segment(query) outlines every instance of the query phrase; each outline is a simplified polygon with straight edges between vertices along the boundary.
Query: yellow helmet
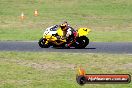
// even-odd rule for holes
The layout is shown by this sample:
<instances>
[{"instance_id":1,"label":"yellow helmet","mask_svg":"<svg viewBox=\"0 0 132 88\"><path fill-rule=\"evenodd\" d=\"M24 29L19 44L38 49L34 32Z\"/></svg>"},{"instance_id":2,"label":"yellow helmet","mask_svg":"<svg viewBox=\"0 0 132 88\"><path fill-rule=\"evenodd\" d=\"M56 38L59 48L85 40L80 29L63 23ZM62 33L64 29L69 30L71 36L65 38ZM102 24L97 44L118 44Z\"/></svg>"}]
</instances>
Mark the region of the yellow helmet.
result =
<instances>
[{"instance_id":1,"label":"yellow helmet","mask_svg":"<svg viewBox=\"0 0 132 88\"><path fill-rule=\"evenodd\" d=\"M61 28L64 32L66 30L68 26L67 23L64 23L60 25Z\"/></svg>"}]
</instances>

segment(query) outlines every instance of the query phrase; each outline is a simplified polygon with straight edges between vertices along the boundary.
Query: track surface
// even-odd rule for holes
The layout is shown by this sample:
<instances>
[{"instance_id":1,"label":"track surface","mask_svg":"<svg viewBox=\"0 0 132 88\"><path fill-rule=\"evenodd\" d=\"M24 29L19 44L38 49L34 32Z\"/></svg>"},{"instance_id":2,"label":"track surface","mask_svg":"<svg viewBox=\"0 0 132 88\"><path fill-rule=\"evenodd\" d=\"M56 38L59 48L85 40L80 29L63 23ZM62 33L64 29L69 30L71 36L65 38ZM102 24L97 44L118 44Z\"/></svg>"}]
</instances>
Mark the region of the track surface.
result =
<instances>
[{"instance_id":1,"label":"track surface","mask_svg":"<svg viewBox=\"0 0 132 88\"><path fill-rule=\"evenodd\" d=\"M92 42L84 49L62 49L46 48L40 48L38 45L37 41L33 41L29 42L31 41L26 42L22 41L0 41L0 51L38 51L36 52L40 51L39 52L43 51L50 52L76 52L81 53L79 52L84 53L117 53L121 54L119 53L123 54L121 53L128 54L132 54L132 42L126 43L122 43L120 42L116 43L112 43L96 42Z\"/></svg>"}]
</instances>

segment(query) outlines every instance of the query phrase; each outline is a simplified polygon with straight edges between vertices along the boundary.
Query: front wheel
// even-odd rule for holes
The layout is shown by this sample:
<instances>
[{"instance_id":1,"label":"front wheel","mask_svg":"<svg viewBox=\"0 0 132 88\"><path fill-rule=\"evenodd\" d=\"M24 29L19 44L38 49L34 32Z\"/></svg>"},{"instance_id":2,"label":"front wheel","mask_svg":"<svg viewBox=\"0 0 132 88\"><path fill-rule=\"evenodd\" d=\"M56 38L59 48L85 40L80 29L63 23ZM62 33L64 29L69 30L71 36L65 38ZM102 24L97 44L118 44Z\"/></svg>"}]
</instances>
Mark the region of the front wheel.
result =
<instances>
[{"instance_id":1,"label":"front wheel","mask_svg":"<svg viewBox=\"0 0 132 88\"><path fill-rule=\"evenodd\" d=\"M81 49L86 47L89 43L89 39L85 36L82 36L77 38L75 48L80 48Z\"/></svg>"},{"instance_id":2,"label":"front wheel","mask_svg":"<svg viewBox=\"0 0 132 88\"><path fill-rule=\"evenodd\" d=\"M44 38L41 38L38 43L41 48L49 48L51 46L49 44L45 44L45 42L46 42Z\"/></svg>"}]
</instances>

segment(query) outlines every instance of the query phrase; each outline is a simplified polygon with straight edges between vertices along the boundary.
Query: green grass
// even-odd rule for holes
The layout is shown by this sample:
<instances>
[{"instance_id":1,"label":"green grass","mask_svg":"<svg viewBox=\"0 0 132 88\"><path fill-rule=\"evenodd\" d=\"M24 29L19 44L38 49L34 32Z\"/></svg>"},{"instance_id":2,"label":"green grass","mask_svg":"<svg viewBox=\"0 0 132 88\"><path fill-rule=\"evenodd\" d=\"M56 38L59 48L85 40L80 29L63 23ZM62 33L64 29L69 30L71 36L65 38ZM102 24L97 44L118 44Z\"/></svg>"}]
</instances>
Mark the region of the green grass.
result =
<instances>
[{"instance_id":1,"label":"green grass","mask_svg":"<svg viewBox=\"0 0 132 88\"><path fill-rule=\"evenodd\" d=\"M1 42L3 40L23 40L23 41L27 40L27 41L29 40L38 41L42 36L44 30L39 30L27 29L29 30L25 29L20 30L22 29L13 29L15 30L7 29L1 29L0 34L0 38ZM127 32L122 31L118 32L119 31L104 31L106 32L100 31L92 31L88 36L91 42L101 42L99 41L108 42L131 42L132 38L132 31L125 31Z\"/></svg>"},{"instance_id":2,"label":"green grass","mask_svg":"<svg viewBox=\"0 0 132 88\"><path fill-rule=\"evenodd\" d=\"M99 41L108 42L131 42L132 40L132 31L125 31L127 32L122 31L118 32L119 31L104 31L106 32L98 31L93 31L95 32L90 32L92 33L88 35L88 36L90 40L90 41L94 42L92 41L97 42L101 42Z\"/></svg>"},{"instance_id":3,"label":"green grass","mask_svg":"<svg viewBox=\"0 0 132 88\"><path fill-rule=\"evenodd\" d=\"M132 10L132 1L130 0L80 0L30 0L19 0L21 1L15 0L11 0L13 1L7 0L1 0L0 3L0 9L1 7L0 14L0 40L37 40L41 37L42 33L42 29L46 29L45 28L54 24L58 24L64 20L67 20L74 28L83 27L87 27L91 28L93 32L92 32L90 36L93 42L94 41L105 41L109 42L122 41L132 41L131 33L132 31ZM39 17L34 17L33 14L35 9L38 9L39 13ZM23 21L20 20L20 16L22 12L24 12L26 19Z\"/></svg>"},{"instance_id":4,"label":"green grass","mask_svg":"<svg viewBox=\"0 0 132 88\"><path fill-rule=\"evenodd\" d=\"M97 54L77 53L71 53L43 52L37 52L39 53L31 52L0 52L0 88L80 88L80 85L77 84L75 78L77 73L77 69L80 65L85 69L87 73L92 74L92 73L97 74L108 74L106 73L113 74L128 74L132 75L132 67L131 69L132 63L132 55L128 55L104 54ZM130 88L132 87L132 83L128 84L88 84L83 86L83 88Z\"/></svg>"}]
</instances>

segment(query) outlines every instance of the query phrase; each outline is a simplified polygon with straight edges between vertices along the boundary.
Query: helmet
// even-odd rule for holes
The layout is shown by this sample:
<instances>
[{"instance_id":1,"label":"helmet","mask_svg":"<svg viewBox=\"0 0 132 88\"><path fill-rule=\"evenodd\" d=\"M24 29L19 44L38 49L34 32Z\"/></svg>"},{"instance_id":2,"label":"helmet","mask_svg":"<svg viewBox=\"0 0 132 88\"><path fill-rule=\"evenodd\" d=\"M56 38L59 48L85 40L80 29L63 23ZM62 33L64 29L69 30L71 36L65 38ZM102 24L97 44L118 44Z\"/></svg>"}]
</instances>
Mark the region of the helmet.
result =
<instances>
[{"instance_id":1,"label":"helmet","mask_svg":"<svg viewBox=\"0 0 132 88\"><path fill-rule=\"evenodd\" d=\"M68 26L67 23L64 23L60 25L61 28L64 32L66 30Z\"/></svg>"}]
</instances>

